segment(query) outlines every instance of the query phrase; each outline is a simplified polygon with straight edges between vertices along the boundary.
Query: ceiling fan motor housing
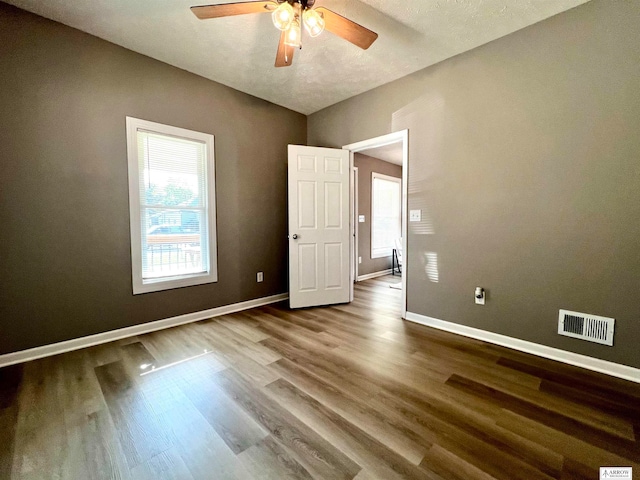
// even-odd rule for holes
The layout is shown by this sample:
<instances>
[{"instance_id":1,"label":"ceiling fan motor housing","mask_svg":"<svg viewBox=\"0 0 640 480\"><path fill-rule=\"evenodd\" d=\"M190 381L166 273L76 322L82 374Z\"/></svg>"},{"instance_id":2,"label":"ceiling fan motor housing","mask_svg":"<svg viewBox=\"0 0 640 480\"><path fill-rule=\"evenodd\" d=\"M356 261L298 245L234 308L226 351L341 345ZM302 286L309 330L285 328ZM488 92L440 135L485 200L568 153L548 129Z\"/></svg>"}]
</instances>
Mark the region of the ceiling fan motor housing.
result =
<instances>
[{"instance_id":1,"label":"ceiling fan motor housing","mask_svg":"<svg viewBox=\"0 0 640 480\"><path fill-rule=\"evenodd\" d=\"M296 4L300 4L301 5L303 10L305 10L311 8L315 4L315 0L277 0L279 4L280 3L284 3L285 1L292 5Z\"/></svg>"}]
</instances>

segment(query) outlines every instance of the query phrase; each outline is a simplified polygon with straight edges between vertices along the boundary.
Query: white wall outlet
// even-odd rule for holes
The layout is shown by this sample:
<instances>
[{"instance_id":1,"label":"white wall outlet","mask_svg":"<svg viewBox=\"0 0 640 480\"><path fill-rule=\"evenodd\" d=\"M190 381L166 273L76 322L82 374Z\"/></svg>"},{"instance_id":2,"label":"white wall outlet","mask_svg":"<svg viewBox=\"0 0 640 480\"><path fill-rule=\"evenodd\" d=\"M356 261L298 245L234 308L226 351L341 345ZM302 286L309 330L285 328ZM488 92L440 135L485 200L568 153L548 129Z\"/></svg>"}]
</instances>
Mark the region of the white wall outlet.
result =
<instances>
[{"instance_id":1,"label":"white wall outlet","mask_svg":"<svg viewBox=\"0 0 640 480\"><path fill-rule=\"evenodd\" d=\"M410 222L417 222L421 221L421 210L419 209L415 210L410 210L410 214L409 219Z\"/></svg>"},{"instance_id":2,"label":"white wall outlet","mask_svg":"<svg viewBox=\"0 0 640 480\"><path fill-rule=\"evenodd\" d=\"M263 282L264 277L263 272L257 272L257 282Z\"/></svg>"},{"instance_id":3,"label":"white wall outlet","mask_svg":"<svg viewBox=\"0 0 640 480\"><path fill-rule=\"evenodd\" d=\"M361 264L362 262L362 258L360 255L358 258L358 263Z\"/></svg>"},{"instance_id":4,"label":"white wall outlet","mask_svg":"<svg viewBox=\"0 0 640 480\"><path fill-rule=\"evenodd\" d=\"M476 287L474 292L475 304L481 305L485 305L486 294L485 290L481 287Z\"/></svg>"},{"instance_id":5,"label":"white wall outlet","mask_svg":"<svg viewBox=\"0 0 640 480\"><path fill-rule=\"evenodd\" d=\"M365 215L359 215L358 219L359 223L365 223Z\"/></svg>"}]
</instances>

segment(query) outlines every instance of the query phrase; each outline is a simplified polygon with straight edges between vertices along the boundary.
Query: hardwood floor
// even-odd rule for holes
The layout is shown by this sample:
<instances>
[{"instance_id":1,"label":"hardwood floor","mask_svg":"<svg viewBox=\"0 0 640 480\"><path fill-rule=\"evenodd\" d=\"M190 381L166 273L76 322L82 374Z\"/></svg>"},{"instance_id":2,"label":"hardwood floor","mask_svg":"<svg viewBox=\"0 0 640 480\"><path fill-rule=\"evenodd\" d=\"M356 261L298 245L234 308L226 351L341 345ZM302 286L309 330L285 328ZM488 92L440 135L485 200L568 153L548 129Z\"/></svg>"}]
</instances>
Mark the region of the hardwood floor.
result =
<instances>
[{"instance_id":1,"label":"hardwood floor","mask_svg":"<svg viewBox=\"0 0 640 480\"><path fill-rule=\"evenodd\" d=\"M624 381L399 320L401 291L389 288L390 276L356 284L356 300L348 305L289 311L284 304L264 307L44 359L0 370L0 479L400 479L597 479L599 466L631 466L640 474L640 385Z\"/></svg>"}]
</instances>

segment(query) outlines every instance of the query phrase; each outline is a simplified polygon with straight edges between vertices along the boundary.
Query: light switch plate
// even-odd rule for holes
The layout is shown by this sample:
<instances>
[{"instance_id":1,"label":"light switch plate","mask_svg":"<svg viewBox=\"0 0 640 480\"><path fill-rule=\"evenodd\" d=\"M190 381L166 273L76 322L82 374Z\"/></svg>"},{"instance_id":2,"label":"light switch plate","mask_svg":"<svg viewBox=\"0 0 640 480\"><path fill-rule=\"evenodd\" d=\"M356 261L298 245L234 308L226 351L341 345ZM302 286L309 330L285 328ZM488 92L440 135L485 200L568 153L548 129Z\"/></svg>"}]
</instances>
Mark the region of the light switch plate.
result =
<instances>
[{"instance_id":1,"label":"light switch plate","mask_svg":"<svg viewBox=\"0 0 640 480\"><path fill-rule=\"evenodd\" d=\"M412 222L417 222L421 221L421 210L417 209L419 210L410 210L410 214L409 221Z\"/></svg>"},{"instance_id":2,"label":"light switch plate","mask_svg":"<svg viewBox=\"0 0 640 480\"><path fill-rule=\"evenodd\" d=\"M359 215L358 219L359 223L365 223L365 215Z\"/></svg>"}]
</instances>

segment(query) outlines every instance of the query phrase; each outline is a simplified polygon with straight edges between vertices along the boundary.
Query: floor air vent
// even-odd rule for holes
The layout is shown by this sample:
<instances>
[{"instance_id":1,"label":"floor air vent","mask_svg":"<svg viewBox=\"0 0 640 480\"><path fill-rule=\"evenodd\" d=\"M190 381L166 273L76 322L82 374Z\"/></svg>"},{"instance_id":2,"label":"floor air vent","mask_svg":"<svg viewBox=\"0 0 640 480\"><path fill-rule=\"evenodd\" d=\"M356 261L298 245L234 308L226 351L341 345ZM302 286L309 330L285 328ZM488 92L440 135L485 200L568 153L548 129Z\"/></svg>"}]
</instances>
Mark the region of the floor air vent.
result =
<instances>
[{"instance_id":1,"label":"floor air vent","mask_svg":"<svg viewBox=\"0 0 640 480\"><path fill-rule=\"evenodd\" d=\"M564 310L559 310L558 334L568 336L606 345L613 346L614 325L615 321L614 319Z\"/></svg>"}]
</instances>

